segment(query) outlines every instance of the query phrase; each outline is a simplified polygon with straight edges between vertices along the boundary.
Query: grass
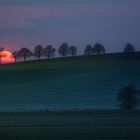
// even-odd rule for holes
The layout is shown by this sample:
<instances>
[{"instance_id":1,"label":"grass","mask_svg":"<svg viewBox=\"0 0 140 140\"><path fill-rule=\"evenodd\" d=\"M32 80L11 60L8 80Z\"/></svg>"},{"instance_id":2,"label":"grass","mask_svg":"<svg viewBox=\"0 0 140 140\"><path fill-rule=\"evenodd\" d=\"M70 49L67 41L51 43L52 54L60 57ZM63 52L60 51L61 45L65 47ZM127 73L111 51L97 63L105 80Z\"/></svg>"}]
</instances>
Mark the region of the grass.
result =
<instances>
[{"instance_id":1,"label":"grass","mask_svg":"<svg viewBox=\"0 0 140 140\"><path fill-rule=\"evenodd\" d=\"M107 108L117 107L116 101L116 97L118 89L124 86L131 84L135 85L138 88L140 88L140 60L139 53L130 55L124 54L109 54L97 56L80 56L72 58L71 57L63 59L59 58L53 59L49 61L45 60L40 61L33 61L25 63L21 63L4 65L0 65L0 105L1 109L0 116L0 140L47 140L87 140L140 140L140 111L129 112L125 112L113 110L92 110L89 109ZM36 107L40 110L43 106L46 111L32 112L25 110L29 107L31 109ZM66 108L64 109L73 108L73 111L49 111L49 107L51 109ZM88 108L89 110L81 111L76 111L80 108L84 109ZM8 111L15 107L15 112Z\"/></svg>"},{"instance_id":2,"label":"grass","mask_svg":"<svg viewBox=\"0 0 140 140\"><path fill-rule=\"evenodd\" d=\"M0 78L1 76L0 85L0 103L1 107L5 107L9 108L16 107L23 108L27 106L33 107L39 106L37 107L44 106L47 108L60 108L64 107L71 108L79 108L83 107L88 108L106 108L117 107L116 98L118 90L122 87L131 84L135 85L138 88L140 88L140 58L136 56L139 54L128 55L122 54L105 54L107 55L95 56L80 56L72 58L59 58L53 59L49 61L45 60L40 61L33 61L25 63L21 63L5 65L0 65Z\"/></svg>"},{"instance_id":3,"label":"grass","mask_svg":"<svg viewBox=\"0 0 140 140\"><path fill-rule=\"evenodd\" d=\"M140 136L139 131L140 126L136 126L130 125L132 126L123 125L119 126L109 125L105 126L100 125L96 126L54 126L34 127L10 127L0 128L0 139L3 140L46 140L59 140L57 139L66 140L86 140L84 139L91 140L116 140L139 140Z\"/></svg>"},{"instance_id":4,"label":"grass","mask_svg":"<svg viewBox=\"0 0 140 140\"><path fill-rule=\"evenodd\" d=\"M66 140L101 140L139 140L140 136L140 112L138 111L126 112L114 110L95 110L97 111L83 112L84 111L78 112L27 112L29 113L20 112L8 114L4 113L1 112L0 119L0 140L55 140L59 140L57 139ZM46 119L53 122L51 125L46 123L41 124L42 121L46 121L44 120ZM5 124L1 125L1 121L4 116L5 120L9 120L11 122L5 122ZM39 117L40 115L42 119L38 119L35 117ZM28 123L23 123L23 121L28 121ZM34 123L31 121L35 120L35 122ZM48 118L49 115L51 119ZM67 121L65 120L67 117ZM10 118L15 117L12 119ZM59 122L60 124L57 123Z\"/></svg>"},{"instance_id":5,"label":"grass","mask_svg":"<svg viewBox=\"0 0 140 140\"><path fill-rule=\"evenodd\" d=\"M1 111L8 108L8 112L0 112L0 140L73 140L140 140L140 111L126 112L115 110L97 110L98 108L108 108L117 107L116 101L116 97L118 89L129 84L133 84L138 88L140 88L140 59L139 54L133 54L129 55L123 54L106 54L108 55L94 56L79 56L79 57L60 59L62 58L53 59L49 61L45 60L39 61L33 61L25 63L21 63L5 65L0 65L0 103ZM74 108L75 110L71 111L31 111L23 110L27 107L36 107L40 110L45 105L44 109L53 108ZM80 108L89 108L89 110L81 111L76 111ZM15 112L9 112L13 107L17 108ZM96 109L91 111L90 108Z\"/></svg>"}]
</instances>

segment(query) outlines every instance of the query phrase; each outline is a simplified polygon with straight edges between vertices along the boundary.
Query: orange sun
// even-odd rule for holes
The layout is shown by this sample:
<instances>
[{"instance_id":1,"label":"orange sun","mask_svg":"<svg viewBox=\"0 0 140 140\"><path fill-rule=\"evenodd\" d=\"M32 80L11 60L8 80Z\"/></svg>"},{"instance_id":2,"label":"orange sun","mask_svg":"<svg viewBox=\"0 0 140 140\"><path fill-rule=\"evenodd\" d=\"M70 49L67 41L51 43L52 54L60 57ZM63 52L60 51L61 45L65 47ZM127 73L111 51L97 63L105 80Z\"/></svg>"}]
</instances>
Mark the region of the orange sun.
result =
<instances>
[{"instance_id":1,"label":"orange sun","mask_svg":"<svg viewBox=\"0 0 140 140\"><path fill-rule=\"evenodd\" d=\"M15 62L15 59L11 52L4 50L5 51L1 51L0 54L1 64L11 63Z\"/></svg>"}]
</instances>

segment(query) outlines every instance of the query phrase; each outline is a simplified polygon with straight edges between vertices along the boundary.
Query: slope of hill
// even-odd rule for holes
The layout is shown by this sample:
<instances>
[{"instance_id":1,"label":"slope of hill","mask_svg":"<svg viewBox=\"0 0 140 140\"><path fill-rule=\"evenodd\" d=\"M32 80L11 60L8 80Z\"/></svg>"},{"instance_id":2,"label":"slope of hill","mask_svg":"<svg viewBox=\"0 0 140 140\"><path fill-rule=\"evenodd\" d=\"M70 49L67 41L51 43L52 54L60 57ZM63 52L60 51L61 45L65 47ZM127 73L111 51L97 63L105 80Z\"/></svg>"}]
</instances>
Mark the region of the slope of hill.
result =
<instances>
[{"instance_id":1,"label":"slope of hill","mask_svg":"<svg viewBox=\"0 0 140 140\"><path fill-rule=\"evenodd\" d=\"M116 98L118 90L122 87L130 84L134 85L138 88L140 88L140 58L133 54L129 55L121 54L105 54L107 55L93 56L80 56L72 58L71 57L65 58L58 58L50 60L34 61L23 63L12 64L6 65L0 65L0 103L1 107L26 107L24 106L33 107L38 107L42 106L56 108L64 107L73 108L86 108L90 107L95 108L111 108L117 107Z\"/></svg>"}]
</instances>

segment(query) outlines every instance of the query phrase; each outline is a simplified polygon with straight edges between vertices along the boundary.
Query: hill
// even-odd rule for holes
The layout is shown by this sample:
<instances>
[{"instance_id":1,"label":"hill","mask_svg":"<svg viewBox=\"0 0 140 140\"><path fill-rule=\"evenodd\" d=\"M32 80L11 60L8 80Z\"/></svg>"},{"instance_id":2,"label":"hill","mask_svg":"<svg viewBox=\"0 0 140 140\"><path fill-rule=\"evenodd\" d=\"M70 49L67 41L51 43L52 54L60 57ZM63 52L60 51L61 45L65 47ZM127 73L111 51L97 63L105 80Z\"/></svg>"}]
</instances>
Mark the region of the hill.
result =
<instances>
[{"instance_id":1,"label":"hill","mask_svg":"<svg viewBox=\"0 0 140 140\"><path fill-rule=\"evenodd\" d=\"M35 61L28 62L24 63L11 64L5 65L0 65L0 101L1 109L6 107L10 109L15 107L17 110L18 106L20 109L25 107L38 108L46 107L49 108L91 108L116 108L117 106L116 99L117 91L122 87L130 84L134 85L138 88L140 88L140 61L139 54L105 54L107 55L93 56L82 56L62 58L57 58L49 60Z\"/></svg>"}]
</instances>

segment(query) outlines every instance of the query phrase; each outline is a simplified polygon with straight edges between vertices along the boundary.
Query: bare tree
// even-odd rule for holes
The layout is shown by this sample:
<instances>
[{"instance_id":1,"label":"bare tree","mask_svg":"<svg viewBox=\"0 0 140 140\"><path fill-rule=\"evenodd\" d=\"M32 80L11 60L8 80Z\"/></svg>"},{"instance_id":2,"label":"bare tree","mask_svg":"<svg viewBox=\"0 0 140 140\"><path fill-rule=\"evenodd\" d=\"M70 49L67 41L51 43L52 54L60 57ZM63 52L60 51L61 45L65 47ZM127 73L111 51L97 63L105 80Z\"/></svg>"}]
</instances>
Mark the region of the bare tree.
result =
<instances>
[{"instance_id":1,"label":"bare tree","mask_svg":"<svg viewBox=\"0 0 140 140\"><path fill-rule=\"evenodd\" d=\"M67 43L64 43L59 47L58 52L59 54L64 57L68 55L69 53L69 47Z\"/></svg>"},{"instance_id":2,"label":"bare tree","mask_svg":"<svg viewBox=\"0 0 140 140\"><path fill-rule=\"evenodd\" d=\"M23 49L20 49L18 53L19 57L23 57L25 63L27 57L33 56L32 55L32 51L31 53L30 49L26 48L21 48Z\"/></svg>"},{"instance_id":3,"label":"bare tree","mask_svg":"<svg viewBox=\"0 0 140 140\"><path fill-rule=\"evenodd\" d=\"M35 46L33 55L39 59L40 61L40 58L43 54L43 47L40 45L36 45L38 46Z\"/></svg>"},{"instance_id":4,"label":"bare tree","mask_svg":"<svg viewBox=\"0 0 140 140\"><path fill-rule=\"evenodd\" d=\"M75 56L77 53L77 48L75 46L71 46L69 49L69 51L70 55Z\"/></svg>"},{"instance_id":5,"label":"bare tree","mask_svg":"<svg viewBox=\"0 0 140 140\"><path fill-rule=\"evenodd\" d=\"M84 52L85 55L91 55L93 53L92 46L89 44L88 44L85 49Z\"/></svg>"},{"instance_id":6,"label":"bare tree","mask_svg":"<svg viewBox=\"0 0 140 140\"><path fill-rule=\"evenodd\" d=\"M54 49L52 45L47 45L45 49L44 50L44 56L45 56L49 59L51 57L55 55L55 50L56 52L55 47Z\"/></svg>"},{"instance_id":7,"label":"bare tree","mask_svg":"<svg viewBox=\"0 0 140 140\"><path fill-rule=\"evenodd\" d=\"M107 52L106 51L103 45L99 43L96 43L93 48L93 53L99 54Z\"/></svg>"}]
</instances>

